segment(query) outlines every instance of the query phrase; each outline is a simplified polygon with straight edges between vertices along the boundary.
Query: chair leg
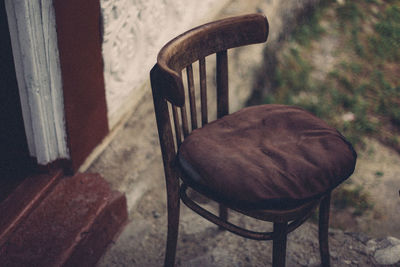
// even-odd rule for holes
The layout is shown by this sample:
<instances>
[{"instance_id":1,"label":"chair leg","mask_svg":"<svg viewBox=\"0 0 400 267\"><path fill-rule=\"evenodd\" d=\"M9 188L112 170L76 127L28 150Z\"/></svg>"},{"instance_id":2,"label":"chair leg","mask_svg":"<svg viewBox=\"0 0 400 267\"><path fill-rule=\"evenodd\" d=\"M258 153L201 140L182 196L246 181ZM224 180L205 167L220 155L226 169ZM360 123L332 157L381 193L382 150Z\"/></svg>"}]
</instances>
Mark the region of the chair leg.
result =
<instances>
[{"instance_id":1,"label":"chair leg","mask_svg":"<svg viewBox=\"0 0 400 267\"><path fill-rule=\"evenodd\" d=\"M174 267L176 251L179 226L180 204L180 200L179 195L180 194L177 193L173 194L168 194L167 207L168 205L168 225L167 242L164 265L166 267Z\"/></svg>"},{"instance_id":2,"label":"chair leg","mask_svg":"<svg viewBox=\"0 0 400 267\"><path fill-rule=\"evenodd\" d=\"M227 221L228 215L228 211L227 207L222 204L219 204L219 219L220 217L223 221ZM224 228L220 226L219 227L220 230L224 230Z\"/></svg>"},{"instance_id":3,"label":"chair leg","mask_svg":"<svg viewBox=\"0 0 400 267\"><path fill-rule=\"evenodd\" d=\"M287 230L287 222L283 222L285 223L274 223L273 230L274 235L273 244L273 267L285 267L286 252Z\"/></svg>"},{"instance_id":4,"label":"chair leg","mask_svg":"<svg viewBox=\"0 0 400 267\"><path fill-rule=\"evenodd\" d=\"M325 267L329 267L330 265L330 256L329 251L328 234L329 222L330 204L330 200L331 196L330 194L325 197L322 200L320 204L319 213L319 240L320 250L321 262L321 266Z\"/></svg>"}]
</instances>

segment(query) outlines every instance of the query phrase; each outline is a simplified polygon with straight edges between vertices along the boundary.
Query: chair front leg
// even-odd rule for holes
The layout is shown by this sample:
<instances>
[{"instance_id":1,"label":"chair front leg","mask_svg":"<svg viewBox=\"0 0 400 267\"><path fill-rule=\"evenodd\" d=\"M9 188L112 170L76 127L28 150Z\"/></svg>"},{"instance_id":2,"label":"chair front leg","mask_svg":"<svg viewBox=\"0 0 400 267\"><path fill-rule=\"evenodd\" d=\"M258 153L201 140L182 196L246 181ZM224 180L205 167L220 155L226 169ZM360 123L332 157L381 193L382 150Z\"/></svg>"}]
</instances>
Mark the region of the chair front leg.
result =
<instances>
[{"instance_id":1,"label":"chair front leg","mask_svg":"<svg viewBox=\"0 0 400 267\"><path fill-rule=\"evenodd\" d=\"M325 196L322 200L320 204L319 213L319 242L320 250L321 262L321 266L325 267L329 267L330 265L330 256L329 251L328 232L329 225L330 203L331 195L329 192L329 195Z\"/></svg>"},{"instance_id":2,"label":"chair front leg","mask_svg":"<svg viewBox=\"0 0 400 267\"><path fill-rule=\"evenodd\" d=\"M286 252L287 230L288 225L287 222L283 222L285 223L274 223L273 230L274 237L273 242L273 267L285 267Z\"/></svg>"},{"instance_id":3,"label":"chair front leg","mask_svg":"<svg viewBox=\"0 0 400 267\"><path fill-rule=\"evenodd\" d=\"M165 258L164 265L166 267L173 267L175 262L175 258L177 245L177 241L179 228L180 202L180 199L178 191L179 189L179 185L176 184L167 189L167 197L168 219L168 225L167 242ZM176 190L171 190L172 188ZM178 187L178 190L176 188L174 187Z\"/></svg>"}]
</instances>

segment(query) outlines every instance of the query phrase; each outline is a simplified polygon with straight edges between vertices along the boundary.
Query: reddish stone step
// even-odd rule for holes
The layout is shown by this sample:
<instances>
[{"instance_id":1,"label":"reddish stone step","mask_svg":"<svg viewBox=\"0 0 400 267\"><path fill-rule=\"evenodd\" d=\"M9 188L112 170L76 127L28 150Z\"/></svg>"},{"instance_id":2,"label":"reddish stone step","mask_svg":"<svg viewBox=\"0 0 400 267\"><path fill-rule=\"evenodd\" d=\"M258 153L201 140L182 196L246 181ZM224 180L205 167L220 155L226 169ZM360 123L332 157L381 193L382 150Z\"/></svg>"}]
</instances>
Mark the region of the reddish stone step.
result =
<instances>
[{"instance_id":1,"label":"reddish stone step","mask_svg":"<svg viewBox=\"0 0 400 267\"><path fill-rule=\"evenodd\" d=\"M43 200L9 236L6 241L0 249L0 262L6 266L91 266L95 264L106 248L127 220L127 212L125 195L111 190L108 184L97 174L78 174L73 177L63 178Z\"/></svg>"},{"instance_id":2,"label":"reddish stone step","mask_svg":"<svg viewBox=\"0 0 400 267\"><path fill-rule=\"evenodd\" d=\"M46 174L40 174L28 177L3 201L0 204L0 248L5 241L6 241L9 234L18 226L21 221L23 221L38 204L43 199L59 180L63 175L62 170L56 170Z\"/></svg>"}]
</instances>

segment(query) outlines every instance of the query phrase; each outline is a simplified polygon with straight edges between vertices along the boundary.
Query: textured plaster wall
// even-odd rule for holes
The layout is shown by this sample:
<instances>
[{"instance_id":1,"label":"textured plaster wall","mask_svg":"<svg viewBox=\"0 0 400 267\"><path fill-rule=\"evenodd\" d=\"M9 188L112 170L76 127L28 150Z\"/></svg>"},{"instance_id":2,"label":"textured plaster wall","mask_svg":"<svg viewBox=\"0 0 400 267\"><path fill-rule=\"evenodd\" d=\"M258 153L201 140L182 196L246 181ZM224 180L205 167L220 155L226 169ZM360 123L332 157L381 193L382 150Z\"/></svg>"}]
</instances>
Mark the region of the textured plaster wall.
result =
<instances>
[{"instance_id":1,"label":"textured plaster wall","mask_svg":"<svg viewBox=\"0 0 400 267\"><path fill-rule=\"evenodd\" d=\"M157 53L164 43L178 34L213 17L229 1L223 0L101 0L101 8L104 25L103 32L103 47L104 71L109 124L111 129L127 111L140 100L146 89L142 86L149 78L149 72L156 59Z\"/></svg>"},{"instance_id":2,"label":"textured plaster wall","mask_svg":"<svg viewBox=\"0 0 400 267\"><path fill-rule=\"evenodd\" d=\"M104 25L103 42L104 74L105 78L109 125L112 129L124 114L128 114L138 103L145 93L150 91L148 87L149 72L156 59L157 52L168 40L190 28L209 21L224 17L256 12L261 12L267 15L270 25L270 34L267 44L272 52L279 47L279 43L296 23L296 18L310 6L315 5L320 0L204 0L200 1L196 0L101 0L101 5ZM260 77L265 70L266 63L263 52L265 44L230 51L230 110L234 111L242 107L251 94L253 89L257 89ZM213 71L212 62L208 68Z\"/></svg>"}]
</instances>

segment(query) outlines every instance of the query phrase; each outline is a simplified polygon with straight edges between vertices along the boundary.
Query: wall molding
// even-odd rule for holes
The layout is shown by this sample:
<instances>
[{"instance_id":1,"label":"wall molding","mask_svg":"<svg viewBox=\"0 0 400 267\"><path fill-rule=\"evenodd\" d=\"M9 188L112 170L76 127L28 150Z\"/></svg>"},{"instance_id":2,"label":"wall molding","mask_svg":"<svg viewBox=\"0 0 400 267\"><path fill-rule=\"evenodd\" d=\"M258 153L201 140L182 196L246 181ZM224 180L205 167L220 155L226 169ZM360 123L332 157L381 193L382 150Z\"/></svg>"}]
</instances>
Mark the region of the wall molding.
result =
<instances>
[{"instance_id":1,"label":"wall molding","mask_svg":"<svg viewBox=\"0 0 400 267\"><path fill-rule=\"evenodd\" d=\"M55 17L52 0L5 0L16 72L20 96L25 129L30 155L36 158L39 164L46 164L60 158L70 158L67 146L61 71L60 67Z\"/></svg>"}]
</instances>

